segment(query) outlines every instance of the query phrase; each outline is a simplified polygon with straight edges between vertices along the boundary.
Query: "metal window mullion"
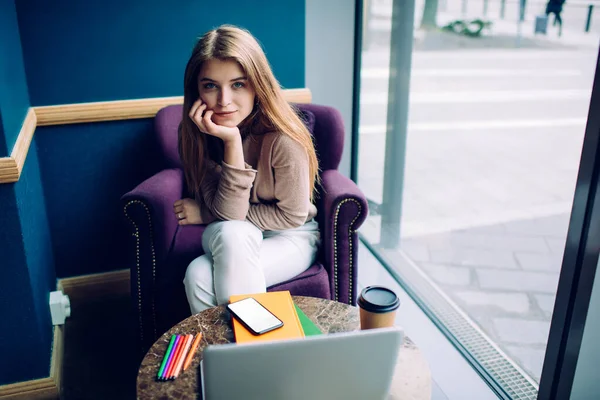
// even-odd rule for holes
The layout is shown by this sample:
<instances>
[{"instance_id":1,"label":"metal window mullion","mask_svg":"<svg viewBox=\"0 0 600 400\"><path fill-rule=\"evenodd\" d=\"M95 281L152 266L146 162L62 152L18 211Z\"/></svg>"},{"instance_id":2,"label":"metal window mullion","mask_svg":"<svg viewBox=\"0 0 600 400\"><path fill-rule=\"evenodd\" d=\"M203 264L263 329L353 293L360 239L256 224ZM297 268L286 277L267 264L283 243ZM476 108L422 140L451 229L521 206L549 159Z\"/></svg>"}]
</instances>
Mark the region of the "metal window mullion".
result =
<instances>
[{"instance_id":1,"label":"metal window mullion","mask_svg":"<svg viewBox=\"0 0 600 400\"><path fill-rule=\"evenodd\" d=\"M394 248L398 246L400 239L400 221L401 217L406 145L408 130L409 102L410 84L414 30L415 0L393 0L392 19L388 97L385 151L384 176L381 227L381 245L386 248Z\"/></svg>"},{"instance_id":2,"label":"metal window mullion","mask_svg":"<svg viewBox=\"0 0 600 400\"><path fill-rule=\"evenodd\" d=\"M585 324L593 282L595 277L600 247L600 163L600 113L596 110L600 110L600 52L599 52L580 164L563 260L559 280L554 308L539 389L539 400L569 398L572 386L583 334L582 328Z\"/></svg>"}]
</instances>

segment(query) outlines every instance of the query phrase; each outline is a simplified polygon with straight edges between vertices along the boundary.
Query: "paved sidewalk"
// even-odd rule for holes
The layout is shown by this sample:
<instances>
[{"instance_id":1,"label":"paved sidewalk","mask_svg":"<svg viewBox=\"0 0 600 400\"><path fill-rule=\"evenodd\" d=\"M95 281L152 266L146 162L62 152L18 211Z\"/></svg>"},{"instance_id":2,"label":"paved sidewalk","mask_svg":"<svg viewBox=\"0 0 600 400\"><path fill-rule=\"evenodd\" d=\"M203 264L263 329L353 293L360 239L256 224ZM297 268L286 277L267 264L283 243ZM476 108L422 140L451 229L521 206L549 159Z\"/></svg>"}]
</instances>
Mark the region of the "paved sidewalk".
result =
<instances>
[{"instance_id":1,"label":"paved sidewalk","mask_svg":"<svg viewBox=\"0 0 600 400\"><path fill-rule=\"evenodd\" d=\"M501 224L453 231L403 240L401 247L406 254L504 350L535 379L539 381L558 281L568 224L569 214L559 214L550 217L513 221Z\"/></svg>"},{"instance_id":2,"label":"paved sidewalk","mask_svg":"<svg viewBox=\"0 0 600 400\"><path fill-rule=\"evenodd\" d=\"M562 36L558 37L558 27L554 26L550 17L546 35L534 33L535 16L543 13L543 7L538 3L529 4L524 22L519 23L517 18L518 12L517 5L513 3L507 3L506 18L501 19L497 10L490 10L487 17L483 17L480 9L471 9L464 17L457 2L450 4L449 11L443 11L441 4L437 16L437 24L441 27L452 21L459 19L471 20L476 19L481 19L493 22L491 27L485 30L481 38L469 38L459 35L449 35L444 33L439 40L440 32L432 31L424 31L419 29L423 6L422 1L417 1L415 16L415 51L430 50L450 50L454 48L524 48L571 49L586 49L597 50L600 43L600 3L596 7L592 21L592 30L588 33L584 32L584 26L583 21L577 21L577 29L573 24L563 27ZM368 40L362 45L366 48L373 44L378 47L388 48L391 25L391 1L389 5L379 8L375 18L368 22ZM570 14L576 12L583 19L583 14L587 12L584 8L579 7L575 10L572 6L564 12ZM563 16L567 23L571 15ZM496 3L490 6L499 7Z\"/></svg>"},{"instance_id":3,"label":"paved sidewalk","mask_svg":"<svg viewBox=\"0 0 600 400\"><path fill-rule=\"evenodd\" d=\"M402 238L400 247L419 268L489 336L532 377L539 382L562 259L578 167L600 34L564 29L560 39L551 26L547 36L533 34L533 11L521 27L521 38L517 41L517 21L492 18L494 24L485 37L475 39L440 31L415 31L411 99L402 209ZM380 21L371 37L371 47L363 55L363 91L361 95L361 134L359 163L359 183L371 201L381 202L385 139L385 116L378 111L387 89L385 73L389 60L383 55L389 48L389 21ZM380 216L372 214L360 230L372 243L379 243ZM454 18L451 13L439 13L439 25Z\"/></svg>"},{"instance_id":4,"label":"paved sidewalk","mask_svg":"<svg viewBox=\"0 0 600 400\"><path fill-rule=\"evenodd\" d=\"M520 29L520 43L532 41L537 42L538 46L551 47L561 47L577 49L588 49L597 50L600 43L598 34L595 32L586 33L582 31L577 31L565 29L560 37L558 35L558 28L552 26L550 21L546 35L534 33L534 28L535 20L534 16L530 16L523 22L519 25L517 21L511 20L492 19L493 23L489 31L488 36L501 36L514 38L515 47L519 46L518 38ZM452 19L452 16L442 14L439 19Z\"/></svg>"}]
</instances>

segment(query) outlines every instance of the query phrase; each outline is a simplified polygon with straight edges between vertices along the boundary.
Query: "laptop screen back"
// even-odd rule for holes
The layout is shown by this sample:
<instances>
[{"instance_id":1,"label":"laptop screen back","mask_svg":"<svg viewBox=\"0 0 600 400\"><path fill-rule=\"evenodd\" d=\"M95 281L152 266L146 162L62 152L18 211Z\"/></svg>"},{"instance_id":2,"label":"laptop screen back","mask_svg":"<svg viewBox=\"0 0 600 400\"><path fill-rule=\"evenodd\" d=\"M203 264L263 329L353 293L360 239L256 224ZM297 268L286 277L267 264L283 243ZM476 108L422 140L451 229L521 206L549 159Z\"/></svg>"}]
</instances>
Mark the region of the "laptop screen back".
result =
<instances>
[{"instance_id":1,"label":"laptop screen back","mask_svg":"<svg viewBox=\"0 0 600 400\"><path fill-rule=\"evenodd\" d=\"M351 332L308 337L303 339L287 340L240 345L233 344L210 346L205 349L201 374L201 382L204 393L204 399L247 399L251 400L280 399L292 400L319 399L382 399L386 398L393 375L403 337L402 330L397 327L375 330Z\"/></svg>"}]
</instances>

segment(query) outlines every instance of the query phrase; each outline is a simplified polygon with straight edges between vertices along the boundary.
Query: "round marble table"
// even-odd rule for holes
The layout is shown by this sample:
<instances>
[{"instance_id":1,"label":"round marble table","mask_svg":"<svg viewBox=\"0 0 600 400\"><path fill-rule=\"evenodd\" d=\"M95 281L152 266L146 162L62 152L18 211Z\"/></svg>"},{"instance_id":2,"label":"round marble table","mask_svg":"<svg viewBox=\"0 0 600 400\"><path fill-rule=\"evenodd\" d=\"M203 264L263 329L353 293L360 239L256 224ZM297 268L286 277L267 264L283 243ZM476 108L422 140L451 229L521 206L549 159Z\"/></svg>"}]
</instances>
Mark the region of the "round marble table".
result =
<instances>
[{"instance_id":1,"label":"round marble table","mask_svg":"<svg viewBox=\"0 0 600 400\"><path fill-rule=\"evenodd\" d=\"M230 343L235 340L230 323L230 315L223 305L203 311L188 318L173 327L156 341L145 356L139 368L137 379L137 398L145 400L150 399L197 399L199 387L199 364L202 357L202 350L209 345ZM416 400L431 399L431 378L428 365L416 345L406 336L398 359L389 399ZM352 331L359 329L359 319L358 308L334 301L309 297L293 296L293 300L318 327L324 333L331 333ZM155 380L163 356L172 335L193 333L202 332L201 344L190 367L174 381L159 382Z\"/></svg>"}]
</instances>

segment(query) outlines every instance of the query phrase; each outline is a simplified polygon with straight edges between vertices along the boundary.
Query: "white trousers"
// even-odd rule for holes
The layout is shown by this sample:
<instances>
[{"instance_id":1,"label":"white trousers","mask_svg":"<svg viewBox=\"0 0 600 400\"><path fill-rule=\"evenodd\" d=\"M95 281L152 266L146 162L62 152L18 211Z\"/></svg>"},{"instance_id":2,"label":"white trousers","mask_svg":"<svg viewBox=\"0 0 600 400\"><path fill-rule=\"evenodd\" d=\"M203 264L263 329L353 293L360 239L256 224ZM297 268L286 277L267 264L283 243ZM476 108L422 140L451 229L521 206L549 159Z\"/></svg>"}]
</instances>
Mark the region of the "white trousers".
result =
<instances>
[{"instance_id":1,"label":"white trousers","mask_svg":"<svg viewBox=\"0 0 600 400\"><path fill-rule=\"evenodd\" d=\"M279 231L262 231L250 222L244 221L217 221L208 225L202 236L202 244L205 254L192 261L186 271L184 282L186 295L193 315L213 306L228 303L230 295L258 293L265 292L267 287L289 280L309 268L315 260L320 240L317 222L313 220L298 228Z\"/></svg>"}]
</instances>

